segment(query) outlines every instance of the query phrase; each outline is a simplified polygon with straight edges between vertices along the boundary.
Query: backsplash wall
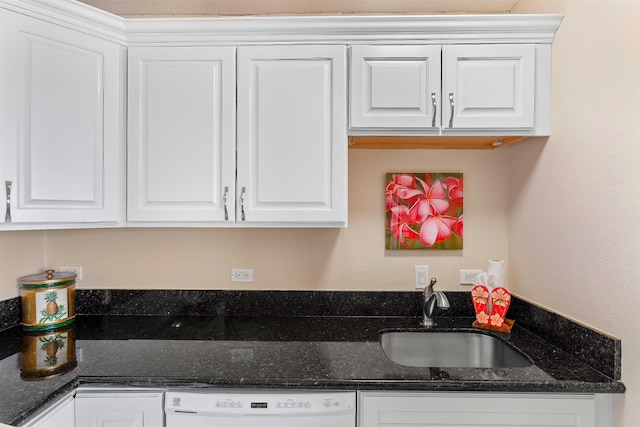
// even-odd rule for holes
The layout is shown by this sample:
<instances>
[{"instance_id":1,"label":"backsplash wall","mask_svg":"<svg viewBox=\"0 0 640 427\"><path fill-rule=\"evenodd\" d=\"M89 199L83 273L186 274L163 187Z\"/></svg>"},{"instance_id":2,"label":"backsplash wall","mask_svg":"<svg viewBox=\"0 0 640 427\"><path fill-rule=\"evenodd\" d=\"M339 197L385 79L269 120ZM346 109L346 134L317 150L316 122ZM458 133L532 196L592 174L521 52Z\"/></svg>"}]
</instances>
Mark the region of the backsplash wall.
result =
<instances>
[{"instance_id":1,"label":"backsplash wall","mask_svg":"<svg viewBox=\"0 0 640 427\"><path fill-rule=\"evenodd\" d=\"M32 261L14 268L14 262L0 260L1 279L0 300L18 296L17 277L39 271L46 266L83 265L84 279L78 282L78 289L193 289L330 290L412 290L414 277L413 265L429 264L431 276L438 276L440 289L465 290L458 283L459 268L486 268L488 258L507 258L507 171L508 151L504 148L494 150L349 150L349 227L345 229L281 229L161 228L62 230L39 232L0 232L0 248L20 242L44 241L44 253L23 254ZM465 183L465 248L461 251L413 251L387 254L384 249L384 187L386 172L439 172L464 172ZM230 268L254 268L255 282L247 284L230 282Z\"/></svg>"}]
</instances>

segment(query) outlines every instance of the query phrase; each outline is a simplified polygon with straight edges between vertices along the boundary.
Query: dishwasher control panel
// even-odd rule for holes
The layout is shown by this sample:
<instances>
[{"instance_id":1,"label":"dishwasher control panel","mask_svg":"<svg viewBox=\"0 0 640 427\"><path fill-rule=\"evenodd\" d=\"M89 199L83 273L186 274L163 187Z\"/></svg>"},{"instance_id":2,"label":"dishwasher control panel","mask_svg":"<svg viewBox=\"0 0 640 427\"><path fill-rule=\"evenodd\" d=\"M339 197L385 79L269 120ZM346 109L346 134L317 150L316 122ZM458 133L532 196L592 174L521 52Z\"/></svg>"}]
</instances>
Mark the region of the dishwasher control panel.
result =
<instances>
[{"instance_id":1,"label":"dishwasher control panel","mask_svg":"<svg viewBox=\"0 0 640 427\"><path fill-rule=\"evenodd\" d=\"M356 398L355 392L329 391L316 392L282 391L228 390L200 390L194 391L168 390L165 397L165 411L170 412L201 414L207 413L212 414L284 414L323 413L345 411L351 411L355 410Z\"/></svg>"}]
</instances>

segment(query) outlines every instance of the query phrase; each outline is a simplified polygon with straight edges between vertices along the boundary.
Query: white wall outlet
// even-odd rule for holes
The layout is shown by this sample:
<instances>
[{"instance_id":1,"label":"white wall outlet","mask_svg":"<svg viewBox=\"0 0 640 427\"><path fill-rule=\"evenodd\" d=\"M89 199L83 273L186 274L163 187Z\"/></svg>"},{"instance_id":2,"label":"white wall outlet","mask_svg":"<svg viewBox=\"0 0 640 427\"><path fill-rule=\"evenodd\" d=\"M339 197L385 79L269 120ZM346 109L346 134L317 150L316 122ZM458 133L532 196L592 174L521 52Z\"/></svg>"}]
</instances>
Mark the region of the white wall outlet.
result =
<instances>
[{"instance_id":1,"label":"white wall outlet","mask_svg":"<svg viewBox=\"0 0 640 427\"><path fill-rule=\"evenodd\" d=\"M428 285L429 281L429 269L428 265L414 265L415 288L423 288Z\"/></svg>"},{"instance_id":2,"label":"white wall outlet","mask_svg":"<svg viewBox=\"0 0 640 427\"><path fill-rule=\"evenodd\" d=\"M83 278L83 268L82 266L72 265L61 265L57 267L59 272L65 271L68 272L72 272L76 274L76 279L78 280L82 280Z\"/></svg>"},{"instance_id":3,"label":"white wall outlet","mask_svg":"<svg viewBox=\"0 0 640 427\"><path fill-rule=\"evenodd\" d=\"M460 272L460 284L465 285L472 285L474 282L475 277L483 272L482 270L467 270L461 269Z\"/></svg>"},{"instance_id":4,"label":"white wall outlet","mask_svg":"<svg viewBox=\"0 0 640 427\"><path fill-rule=\"evenodd\" d=\"M235 269L235 268L231 270L231 282L253 282L254 274L252 269Z\"/></svg>"}]
</instances>

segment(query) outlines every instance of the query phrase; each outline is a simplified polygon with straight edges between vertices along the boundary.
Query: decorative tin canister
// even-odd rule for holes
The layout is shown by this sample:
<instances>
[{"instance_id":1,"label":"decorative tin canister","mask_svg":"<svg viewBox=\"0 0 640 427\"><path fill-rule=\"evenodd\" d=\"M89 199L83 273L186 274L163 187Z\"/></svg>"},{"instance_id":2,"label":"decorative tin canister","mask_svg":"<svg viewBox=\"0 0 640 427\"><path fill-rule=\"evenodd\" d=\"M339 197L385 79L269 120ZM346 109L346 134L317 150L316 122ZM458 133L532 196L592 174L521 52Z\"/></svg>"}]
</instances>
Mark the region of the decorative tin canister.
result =
<instances>
[{"instance_id":1,"label":"decorative tin canister","mask_svg":"<svg viewBox=\"0 0 640 427\"><path fill-rule=\"evenodd\" d=\"M21 379L28 381L34 381L48 379L60 376L72 370L77 366L77 362L75 350L75 323L62 328L46 331L24 331L22 338L21 365Z\"/></svg>"},{"instance_id":2,"label":"decorative tin canister","mask_svg":"<svg viewBox=\"0 0 640 427\"><path fill-rule=\"evenodd\" d=\"M56 272L47 269L44 274L37 274L20 278L22 307L22 321L23 329L29 331L40 331L63 327L72 323L75 318L75 284L76 274L71 272Z\"/></svg>"}]
</instances>

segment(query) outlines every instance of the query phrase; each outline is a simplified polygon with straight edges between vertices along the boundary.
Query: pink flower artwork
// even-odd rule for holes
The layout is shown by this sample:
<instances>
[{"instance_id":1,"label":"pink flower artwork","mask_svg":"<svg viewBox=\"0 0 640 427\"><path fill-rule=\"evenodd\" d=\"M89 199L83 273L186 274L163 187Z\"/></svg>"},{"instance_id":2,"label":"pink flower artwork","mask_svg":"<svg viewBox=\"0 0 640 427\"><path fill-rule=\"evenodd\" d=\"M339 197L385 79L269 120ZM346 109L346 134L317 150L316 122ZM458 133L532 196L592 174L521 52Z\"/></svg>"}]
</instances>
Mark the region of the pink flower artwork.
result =
<instances>
[{"instance_id":1,"label":"pink flower artwork","mask_svg":"<svg viewBox=\"0 0 640 427\"><path fill-rule=\"evenodd\" d=\"M385 195L386 207L386 250L431 249L448 249L459 250L463 248L463 173L388 173L386 181Z\"/></svg>"}]
</instances>

